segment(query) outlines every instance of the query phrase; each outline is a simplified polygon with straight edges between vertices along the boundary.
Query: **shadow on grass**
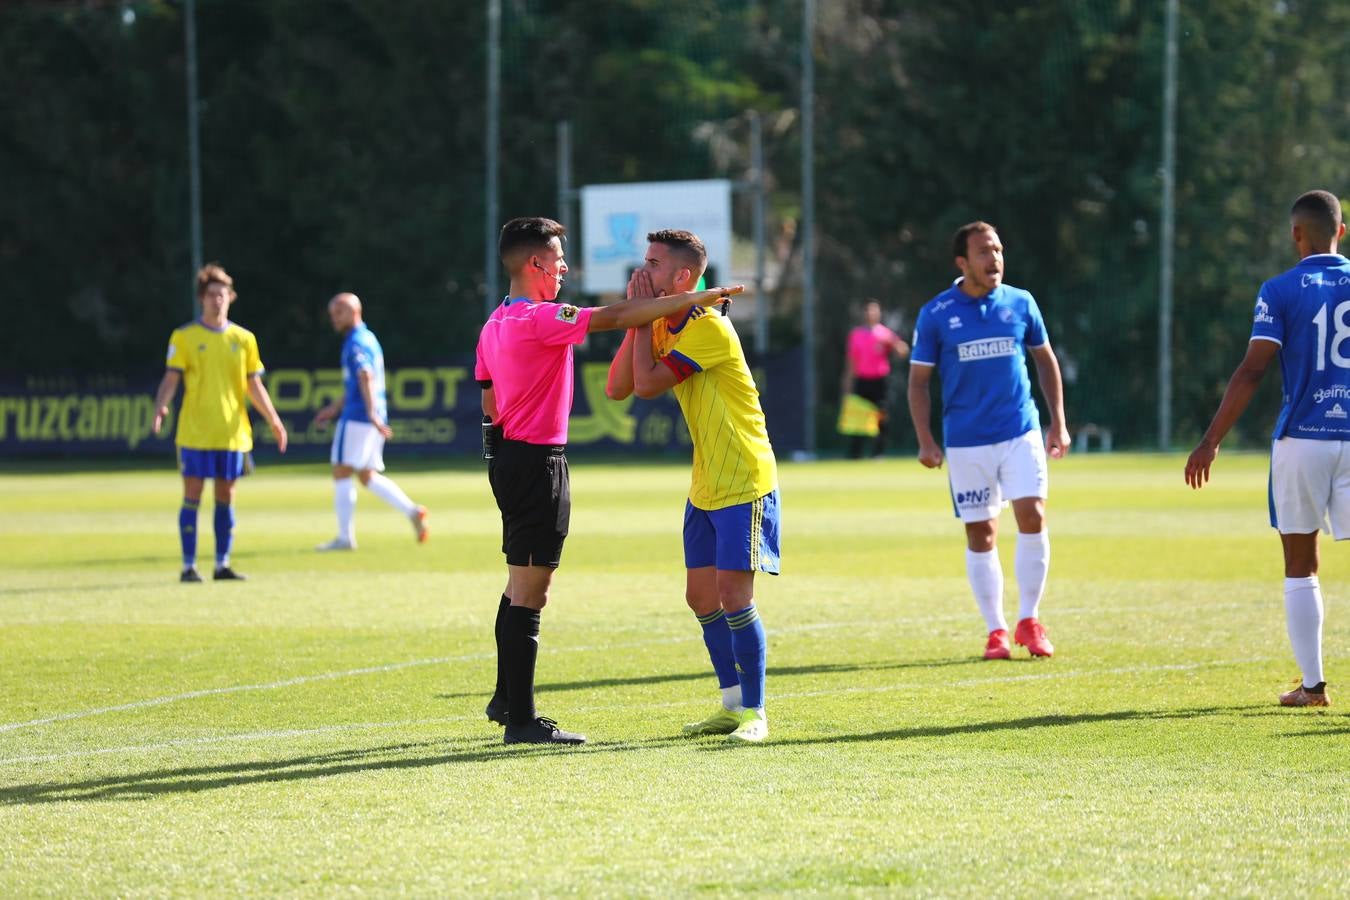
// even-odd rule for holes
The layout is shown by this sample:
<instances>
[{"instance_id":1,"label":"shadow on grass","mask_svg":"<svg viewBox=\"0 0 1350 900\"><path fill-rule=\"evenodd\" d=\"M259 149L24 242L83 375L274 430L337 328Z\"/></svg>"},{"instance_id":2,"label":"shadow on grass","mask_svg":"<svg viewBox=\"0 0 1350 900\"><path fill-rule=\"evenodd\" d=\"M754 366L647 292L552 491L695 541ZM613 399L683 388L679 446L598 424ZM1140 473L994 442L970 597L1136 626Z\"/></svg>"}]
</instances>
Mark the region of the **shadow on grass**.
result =
<instances>
[{"instance_id":1,"label":"shadow on grass","mask_svg":"<svg viewBox=\"0 0 1350 900\"><path fill-rule=\"evenodd\" d=\"M70 782L46 782L0 787L0 806L17 806L103 800L147 800L166 795L185 794L266 783L298 782L347 774L421 769L438 766L515 760L526 757L637 751L688 741L686 737L672 736L625 742L595 742L579 748L530 745L504 746L500 737L402 743L271 760L163 769Z\"/></svg>"},{"instance_id":2,"label":"shadow on grass","mask_svg":"<svg viewBox=\"0 0 1350 900\"><path fill-rule=\"evenodd\" d=\"M30 568L77 568L110 567L129 565L163 564L168 571L179 572L182 564L180 555L167 553L151 556L117 556L49 561L33 564ZM308 547L271 547L232 553L232 559L236 562L241 562L246 566L248 560L265 557L289 557L314 554L313 549ZM199 564L199 570L205 571L211 568L211 558L208 556L205 566Z\"/></svg>"},{"instance_id":3,"label":"shadow on grass","mask_svg":"<svg viewBox=\"0 0 1350 900\"><path fill-rule=\"evenodd\" d=\"M70 585L38 587L0 588L0 596L19 596L63 594L80 594L96 592L151 588L162 586L159 580L143 580L92 585ZM162 583L177 583L176 579Z\"/></svg>"},{"instance_id":4,"label":"shadow on grass","mask_svg":"<svg viewBox=\"0 0 1350 900\"><path fill-rule=\"evenodd\" d=\"M0 806L17 806L86 801L147 800L174 794L189 794L258 784L306 781L356 773L426 769L431 767L510 761L526 757L644 751L675 745L691 746L704 751L741 749L726 742L667 736L631 741L593 742L583 747L505 746L495 737L397 743L271 760L161 769L69 782L41 782L0 787ZM1130 710L1072 715L1050 715L956 725L900 728L883 731L796 739L773 738L763 749L812 745L901 740L1100 723L1202 718L1264 709L1256 705L1149 711Z\"/></svg>"},{"instance_id":5,"label":"shadow on grass","mask_svg":"<svg viewBox=\"0 0 1350 900\"><path fill-rule=\"evenodd\" d=\"M1306 718L1310 711L1282 709L1278 712L1289 717L1301 725L1317 725L1307 730L1286 732L1283 737L1316 737L1334 735L1350 735L1350 714L1329 714L1320 710L1311 712L1312 718ZM1291 717L1301 717L1295 720Z\"/></svg>"},{"instance_id":6,"label":"shadow on grass","mask_svg":"<svg viewBox=\"0 0 1350 900\"><path fill-rule=\"evenodd\" d=\"M831 735L807 738L771 738L771 746L798 746L893 741L1006 731L1021 731L1038 728L1062 727L1111 722L1155 721L1198 718L1239 713L1248 714L1262 710L1265 706L1246 705L1242 706L1209 707L1175 710L1120 710L1112 712L1031 716L1014 719L949 725L932 725L898 728L875 732ZM700 746L701 750L726 750L735 748L725 744Z\"/></svg>"},{"instance_id":7,"label":"shadow on grass","mask_svg":"<svg viewBox=\"0 0 1350 900\"><path fill-rule=\"evenodd\" d=\"M834 664L830 663L802 666L767 667L767 677L771 678L810 675L846 674L850 673L907 669L922 669L982 663L983 661L973 657L962 657L945 659L869 664ZM716 676L710 669L706 671L597 679L583 681L540 684L535 687L539 691L567 691L600 688L711 680ZM459 699L471 697L488 697L490 692L479 691L434 694L435 699Z\"/></svg>"}]
</instances>

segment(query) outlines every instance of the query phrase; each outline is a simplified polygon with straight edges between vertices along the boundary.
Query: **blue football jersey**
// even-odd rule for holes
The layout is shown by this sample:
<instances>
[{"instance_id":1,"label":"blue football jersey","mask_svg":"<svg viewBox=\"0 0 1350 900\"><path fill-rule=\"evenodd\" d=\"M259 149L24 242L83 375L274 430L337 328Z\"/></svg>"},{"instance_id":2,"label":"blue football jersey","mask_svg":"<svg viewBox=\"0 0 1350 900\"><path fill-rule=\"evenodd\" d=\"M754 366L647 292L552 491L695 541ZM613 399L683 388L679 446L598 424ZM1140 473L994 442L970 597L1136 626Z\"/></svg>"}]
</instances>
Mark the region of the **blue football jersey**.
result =
<instances>
[{"instance_id":1,"label":"blue football jersey","mask_svg":"<svg viewBox=\"0 0 1350 900\"><path fill-rule=\"evenodd\" d=\"M911 365L935 366L942 385L944 444L949 447L979 446L1010 440L1039 427L1039 415L1032 397L1024 347L1041 347L1049 342L1040 310L1030 292L1003 284L984 297L972 298L954 284L923 307L917 319L911 353Z\"/></svg>"},{"instance_id":2,"label":"blue football jersey","mask_svg":"<svg viewBox=\"0 0 1350 900\"><path fill-rule=\"evenodd\" d=\"M1319 254L1306 257L1297 266L1263 283L1255 305L1251 340L1271 340L1280 345L1280 360L1283 382L1283 403L1272 438L1291 437L1328 440L1350 440L1350 260L1338 254Z\"/></svg>"},{"instance_id":3,"label":"blue football jersey","mask_svg":"<svg viewBox=\"0 0 1350 900\"><path fill-rule=\"evenodd\" d=\"M370 422L360 388L359 372L364 369L370 371L372 392L376 412L381 419L387 422L387 406L383 355L381 345L371 330L362 323L355 326L347 335L342 346L341 359L344 382L344 404L341 414L342 420L358 422Z\"/></svg>"}]
</instances>

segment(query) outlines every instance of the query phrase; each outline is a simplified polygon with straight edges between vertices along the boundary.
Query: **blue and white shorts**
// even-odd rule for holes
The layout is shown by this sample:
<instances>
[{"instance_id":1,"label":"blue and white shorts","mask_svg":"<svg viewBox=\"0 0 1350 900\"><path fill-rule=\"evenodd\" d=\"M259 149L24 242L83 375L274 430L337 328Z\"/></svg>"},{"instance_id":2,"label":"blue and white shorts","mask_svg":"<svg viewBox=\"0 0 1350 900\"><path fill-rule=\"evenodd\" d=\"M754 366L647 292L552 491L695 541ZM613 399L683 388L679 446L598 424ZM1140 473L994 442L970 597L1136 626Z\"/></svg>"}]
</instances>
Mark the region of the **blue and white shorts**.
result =
<instances>
[{"instance_id":1,"label":"blue and white shorts","mask_svg":"<svg viewBox=\"0 0 1350 900\"><path fill-rule=\"evenodd\" d=\"M779 574L780 554L779 544L780 518L779 492L775 490L751 502L709 511L697 508L687 501L684 519L683 534L686 569L713 566L720 570L763 572L774 575Z\"/></svg>"},{"instance_id":2,"label":"blue and white shorts","mask_svg":"<svg viewBox=\"0 0 1350 900\"><path fill-rule=\"evenodd\" d=\"M218 480L233 481L251 473L254 467L251 453L242 451L218 450L204 450L178 447L178 459L180 472L184 477L208 478Z\"/></svg>"},{"instance_id":3,"label":"blue and white shorts","mask_svg":"<svg viewBox=\"0 0 1350 900\"><path fill-rule=\"evenodd\" d=\"M1048 469L1041 433L1037 430L1031 430L1018 437L993 444L969 447L951 447L946 449L949 479L954 512L965 523L982 522L998 518L1001 509L1008 501L1034 497L1046 499L1048 489Z\"/></svg>"},{"instance_id":4,"label":"blue and white shorts","mask_svg":"<svg viewBox=\"0 0 1350 900\"><path fill-rule=\"evenodd\" d=\"M344 465L359 471L371 470L382 473L385 468L382 453L386 440L371 423L340 419L337 424L329 461L334 465Z\"/></svg>"},{"instance_id":5,"label":"blue and white shorts","mask_svg":"<svg viewBox=\"0 0 1350 900\"><path fill-rule=\"evenodd\" d=\"M1337 541L1350 538L1350 442L1285 437L1273 442L1269 486L1270 524L1282 534L1306 534L1320 530L1329 531Z\"/></svg>"}]
</instances>

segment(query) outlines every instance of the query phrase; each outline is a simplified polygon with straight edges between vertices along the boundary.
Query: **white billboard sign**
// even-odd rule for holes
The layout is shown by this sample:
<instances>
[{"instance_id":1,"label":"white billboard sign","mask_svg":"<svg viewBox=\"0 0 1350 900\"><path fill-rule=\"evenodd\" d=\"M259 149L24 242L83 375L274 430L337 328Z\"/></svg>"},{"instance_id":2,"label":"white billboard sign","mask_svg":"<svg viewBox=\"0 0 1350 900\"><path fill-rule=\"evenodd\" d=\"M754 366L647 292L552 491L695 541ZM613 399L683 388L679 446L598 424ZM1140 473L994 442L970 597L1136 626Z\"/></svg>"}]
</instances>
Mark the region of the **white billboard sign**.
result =
<instances>
[{"instance_id":1,"label":"white billboard sign","mask_svg":"<svg viewBox=\"0 0 1350 900\"><path fill-rule=\"evenodd\" d=\"M731 215L731 182L723 179L594 185L582 187L581 195L583 290L589 293L622 293L626 288L630 271L644 261L648 232L666 229L682 229L692 231L702 239L708 251L709 265L716 267L718 277L725 282L730 274L732 242Z\"/></svg>"}]
</instances>

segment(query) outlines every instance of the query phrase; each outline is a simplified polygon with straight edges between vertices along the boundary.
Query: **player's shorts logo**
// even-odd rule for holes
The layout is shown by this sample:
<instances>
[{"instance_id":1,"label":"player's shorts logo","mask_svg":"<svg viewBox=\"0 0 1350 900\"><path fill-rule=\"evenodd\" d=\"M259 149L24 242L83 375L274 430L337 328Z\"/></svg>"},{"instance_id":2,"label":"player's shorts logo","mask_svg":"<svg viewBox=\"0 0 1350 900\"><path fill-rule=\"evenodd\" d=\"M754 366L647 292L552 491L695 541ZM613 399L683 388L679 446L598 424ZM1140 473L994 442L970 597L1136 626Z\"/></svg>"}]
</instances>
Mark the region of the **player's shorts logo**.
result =
<instances>
[{"instance_id":1,"label":"player's shorts logo","mask_svg":"<svg viewBox=\"0 0 1350 900\"><path fill-rule=\"evenodd\" d=\"M1017 352L1017 343L1015 339L1010 337L995 337L965 342L957 345L959 362L975 361L1000 357L1014 356Z\"/></svg>"},{"instance_id":2,"label":"player's shorts logo","mask_svg":"<svg viewBox=\"0 0 1350 900\"><path fill-rule=\"evenodd\" d=\"M569 304L565 304L560 306L556 316L556 320L569 324L574 324L577 319L579 311L577 307Z\"/></svg>"},{"instance_id":3,"label":"player's shorts logo","mask_svg":"<svg viewBox=\"0 0 1350 900\"><path fill-rule=\"evenodd\" d=\"M958 507L964 508L982 506L987 504L991 498L992 494L992 489L988 487L984 488L956 493L955 498Z\"/></svg>"}]
</instances>

